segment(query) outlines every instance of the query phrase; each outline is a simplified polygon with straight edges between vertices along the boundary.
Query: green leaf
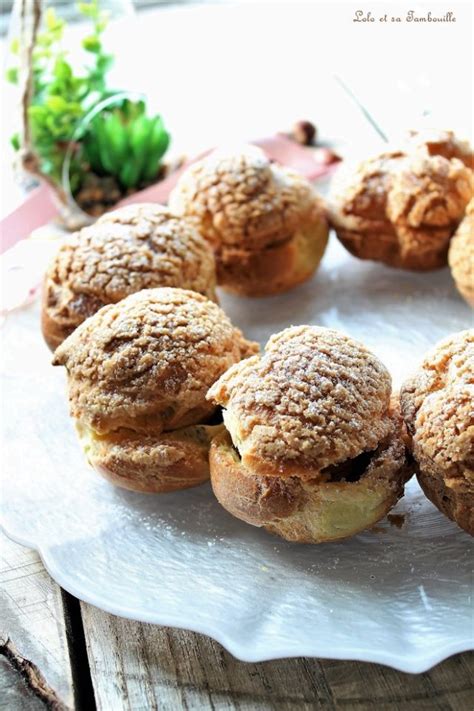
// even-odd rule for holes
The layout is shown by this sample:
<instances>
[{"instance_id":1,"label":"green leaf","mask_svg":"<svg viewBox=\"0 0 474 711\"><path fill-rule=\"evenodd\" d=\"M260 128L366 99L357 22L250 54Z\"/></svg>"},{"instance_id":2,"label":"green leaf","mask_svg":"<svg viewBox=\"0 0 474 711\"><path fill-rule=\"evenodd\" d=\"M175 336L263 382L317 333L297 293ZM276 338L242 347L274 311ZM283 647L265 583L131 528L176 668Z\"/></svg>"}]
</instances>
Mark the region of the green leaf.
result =
<instances>
[{"instance_id":1,"label":"green leaf","mask_svg":"<svg viewBox=\"0 0 474 711\"><path fill-rule=\"evenodd\" d=\"M18 55L20 50L20 43L18 38L15 38L11 41L10 46L10 52L15 55Z\"/></svg>"},{"instance_id":2,"label":"green leaf","mask_svg":"<svg viewBox=\"0 0 474 711\"><path fill-rule=\"evenodd\" d=\"M47 29L51 31L54 31L64 26L64 21L59 18L55 12L54 8L51 7L47 9L45 16L45 21Z\"/></svg>"},{"instance_id":3,"label":"green leaf","mask_svg":"<svg viewBox=\"0 0 474 711\"><path fill-rule=\"evenodd\" d=\"M10 67L6 72L5 76L7 81L13 84L18 84L19 72L17 67Z\"/></svg>"},{"instance_id":4,"label":"green leaf","mask_svg":"<svg viewBox=\"0 0 474 711\"><path fill-rule=\"evenodd\" d=\"M16 151L20 149L20 138L18 133L15 133L11 138L10 140L11 144Z\"/></svg>"},{"instance_id":5,"label":"green leaf","mask_svg":"<svg viewBox=\"0 0 474 711\"><path fill-rule=\"evenodd\" d=\"M137 186L140 170L140 168L135 161L132 159L125 162L120 170L119 179L122 184L125 188L131 188Z\"/></svg>"},{"instance_id":6,"label":"green leaf","mask_svg":"<svg viewBox=\"0 0 474 711\"><path fill-rule=\"evenodd\" d=\"M91 36L85 37L82 41L82 47L87 51L96 54L100 52L101 48L101 43L97 36L93 35L89 35Z\"/></svg>"},{"instance_id":7,"label":"green leaf","mask_svg":"<svg viewBox=\"0 0 474 711\"><path fill-rule=\"evenodd\" d=\"M53 75L58 79L65 81L70 80L73 76L71 65L62 58L58 58L55 63L53 70Z\"/></svg>"},{"instance_id":8,"label":"green leaf","mask_svg":"<svg viewBox=\"0 0 474 711\"><path fill-rule=\"evenodd\" d=\"M170 136L164 127L164 125L161 117L157 116L157 121L154 128L152 140L151 147L153 154L158 156L158 160L162 158L169 146L170 140Z\"/></svg>"},{"instance_id":9,"label":"green leaf","mask_svg":"<svg viewBox=\"0 0 474 711\"><path fill-rule=\"evenodd\" d=\"M109 54L102 54L98 56L96 64L97 70L104 74L110 69L113 64L114 60L113 56Z\"/></svg>"},{"instance_id":10,"label":"green leaf","mask_svg":"<svg viewBox=\"0 0 474 711\"><path fill-rule=\"evenodd\" d=\"M157 117L149 149L147 162L144 171L143 176L144 182L150 182L156 177L160 163L162 157L168 148L170 139L169 135L164 128L161 117Z\"/></svg>"},{"instance_id":11,"label":"green leaf","mask_svg":"<svg viewBox=\"0 0 474 711\"><path fill-rule=\"evenodd\" d=\"M100 154L96 138L94 136L86 137L83 143L85 157L91 166L92 170L100 174L104 172L100 157Z\"/></svg>"},{"instance_id":12,"label":"green leaf","mask_svg":"<svg viewBox=\"0 0 474 711\"><path fill-rule=\"evenodd\" d=\"M85 16L95 19L99 16L98 4L96 0L92 0L91 2L81 2L77 3L77 8L80 13Z\"/></svg>"},{"instance_id":13,"label":"green leaf","mask_svg":"<svg viewBox=\"0 0 474 711\"><path fill-rule=\"evenodd\" d=\"M37 43L42 44L50 45L54 42L57 42L62 38L65 25L65 21L57 16L53 8L48 8L45 15L46 31L37 36Z\"/></svg>"},{"instance_id":14,"label":"green leaf","mask_svg":"<svg viewBox=\"0 0 474 711\"><path fill-rule=\"evenodd\" d=\"M152 130L152 124L146 116L141 116L132 123L130 132L131 136L131 148L135 156L141 157L146 149L148 141L151 136Z\"/></svg>"},{"instance_id":15,"label":"green leaf","mask_svg":"<svg viewBox=\"0 0 474 711\"><path fill-rule=\"evenodd\" d=\"M36 105L30 105L28 108L28 115L30 119L34 119L39 122L46 118L48 115L48 111L44 106Z\"/></svg>"},{"instance_id":16,"label":"green leaf","mask_svg":"<svg viewBox=\"0 0 474 711\"><path fill-rule=\"evenodd\" d=\"M52 95L47 98L45 103L47 108L53 113L57 114L61 114L68 108L68 104L66 100L61 96L56 95Z\"/></svg>"},{"instance_id":17,"label":"green leaf","mask_svg":"<svg viewBox=\"0 0 474 711\"><path fill-rule=\"evenodd\" d=\"M126 159L129 147L129 143L127 135L127 131L121 120L117 115L111 114L105 123L105 132L107 136L110 151L115 168L115 171L119 171L122 162Z\"/></svg>"},{"instance_id":18,"label":"green leaf","mask_svg":"<svg viewBox=\"0 0 474 711\"><path fill-rule=\"evenodd\" d=\"M114 159L111 153L109 145L107 133L103 117L97 116L93 121L97 139L97 145L104 172L114 175L115 171Z\"/></svg>"}]
</instances>

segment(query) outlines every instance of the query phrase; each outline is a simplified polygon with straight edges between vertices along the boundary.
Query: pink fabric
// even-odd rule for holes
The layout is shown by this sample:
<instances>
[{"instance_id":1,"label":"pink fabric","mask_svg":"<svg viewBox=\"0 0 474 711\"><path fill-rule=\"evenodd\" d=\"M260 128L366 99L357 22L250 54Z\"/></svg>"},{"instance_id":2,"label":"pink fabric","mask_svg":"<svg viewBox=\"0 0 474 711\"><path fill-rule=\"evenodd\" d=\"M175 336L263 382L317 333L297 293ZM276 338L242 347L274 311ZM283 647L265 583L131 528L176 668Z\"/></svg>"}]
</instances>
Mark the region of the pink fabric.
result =
<instances>
[{"instance_id":1,"label":"pink fabric","mask_svg":"<svg viewBox=\"0 0 474 711\"><path fill-rule=\"evenodd\" d=\"M33 230L49 222L57 216L58 212L58 208L54 201L50 188L46 184L42 184L29 193L22 204L0 222L0 253L4 252L22 239L28 237Z\"/></svg>"},{"instance_id":2,"label":"pink fabric","mask_svg":"<svg viewBox=\"0 0 474 711\"><path fill-rule=\"evenodd\" d=\"M274 136L255 140L251 142L261 148L269 158L300 173L312 181L333 171L335 164L317 162L319 155L313 149L299 145L282 134L278 134ZM171 192L182 173L186 170L188 166L211 153L213 149L209 149L185 163L182 167L167 178L141 191L135 193L119 202L118 206L144 202L151 202L166 203Z\"/></svg>"},{"instance_id":3,"label":"pink fabric","mask_svg":"<svg viewBox=\"0 0 474 711\"><path fill-rule=\"evenodd\" d=\"M50 189L45 185L41 185L27 196L23 204L0 222L1 241L0 246L0 253L4 252L20 240L28 237L33 230L45 224L55 218L58 213L58 209L54 202ZM251 141L262 148L270 159L298 171L310 180L314 180L332 172L335 165L317 161L325 154L297 144L281 133L274 136ZM120 201L118 206L136 203L147 202L166 203L170 193L183 171L190 165L211 152L211 149L186 162L181 168L165 179Z\"/></svg>"}]
</instances>

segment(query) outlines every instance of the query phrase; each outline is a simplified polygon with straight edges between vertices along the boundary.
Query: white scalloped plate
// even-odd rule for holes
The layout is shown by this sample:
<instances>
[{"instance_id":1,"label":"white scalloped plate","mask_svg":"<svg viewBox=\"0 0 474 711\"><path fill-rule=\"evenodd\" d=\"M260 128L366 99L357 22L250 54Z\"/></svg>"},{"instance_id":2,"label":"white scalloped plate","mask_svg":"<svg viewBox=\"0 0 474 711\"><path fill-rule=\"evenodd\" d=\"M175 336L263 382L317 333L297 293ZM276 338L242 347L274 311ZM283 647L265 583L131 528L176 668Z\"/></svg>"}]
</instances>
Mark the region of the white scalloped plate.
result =
<instances>
[{"instance_id":1,"label":"white scalloped plate","mask_svg":"<svg viewBox=\"0 0 474 711\"><path fill-rule=\"evenodd\" d=\"M345 542L315 546L292 545L234 519L217 504L208 485L176 494L148 496L116 489L101 479L86 465L67 413L64 372L49 366L50 356L39 334L38 304L9 315L3 327L2 387L4 396L3 479L3 528L13 538L38 550L51 576L73 595L112 613L143 621L192 629L213 636L238 658L249 661L295 656L355 659L383 663L411 673L423 671L452 654L472 647L471 539L427 502L413 479L395 511L403 516ZM364 341L386 362L398 384L417 363L426 349L442 337L472 324L472 315L456 294L447 270L420 276L353 260L333 238L318 275L311 282L283 297L255 300L222 297L223 307L248 336L264 342L270 334L292 323L315 323L339 328Z\"/></svg>"}]
</instances>

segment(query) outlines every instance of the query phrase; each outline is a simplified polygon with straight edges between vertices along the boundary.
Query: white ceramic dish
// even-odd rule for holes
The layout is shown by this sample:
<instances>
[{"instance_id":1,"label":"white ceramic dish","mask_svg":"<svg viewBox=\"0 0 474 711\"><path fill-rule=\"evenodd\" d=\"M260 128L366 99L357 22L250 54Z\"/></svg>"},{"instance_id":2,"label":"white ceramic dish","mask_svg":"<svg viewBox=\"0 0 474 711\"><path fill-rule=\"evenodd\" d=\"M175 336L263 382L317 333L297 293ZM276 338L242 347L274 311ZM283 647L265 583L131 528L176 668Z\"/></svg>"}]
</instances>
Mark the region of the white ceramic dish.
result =
<instances>
[{"instance_id":1,"label":"white ceramic dish","mask_svg":"<svg viewBox=\"0 0 474 711\"><path fill-rule=\"evenodd\" d=\"M50 574L70 593L112 613L144 621L193 629L216 638L239 659L253 661L290 656L309 656L366 660L386 664L410 672L421 672L450 655L472 647L471 556L471 538L440 514L424 497L413 479L395 511L403 516L346 542L316 546L291 545L233 518L217 504L208 485L176 494L149 496L118 490L99 478L85 463L67 413L64 372L50 366L50 356L39 334L38 303L10 315L3 325L3 526L9 536L38 550ZM270 334L292 323L314 323L339 328L366 342L388 365L397 384L413 369L427 348L445 335L473 324L471 313L456 294L448 270L421 276L355 260L333 238L320 270L311 282L285 296L260 300L222 297L222 306L249 337L265 342Z\"/></svg>"}]
</instances>

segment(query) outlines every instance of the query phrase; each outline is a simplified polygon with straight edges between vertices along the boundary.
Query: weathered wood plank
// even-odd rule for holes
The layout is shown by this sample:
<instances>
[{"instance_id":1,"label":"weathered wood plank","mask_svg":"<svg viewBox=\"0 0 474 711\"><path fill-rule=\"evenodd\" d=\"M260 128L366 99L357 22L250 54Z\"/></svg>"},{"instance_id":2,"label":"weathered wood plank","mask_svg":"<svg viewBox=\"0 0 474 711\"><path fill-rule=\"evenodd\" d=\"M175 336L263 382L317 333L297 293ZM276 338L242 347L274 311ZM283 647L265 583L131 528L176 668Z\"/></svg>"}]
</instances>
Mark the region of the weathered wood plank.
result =
<instances>
[{"instance_id":1,"label":"weathered wood plank","mask_svg":"<svg viewBox=\"0 0 474 711\"><path fill-rule=\"evenodd\" d=\"M355 707L360 708L369 708L371 704L377 708L396 709L423 708L462 711L472 709L472 701L474 690L474 654L466 653L451 658L423 674L417 675L410 675L379 665L354 662L346 663L330 660L323 660L322 665L327 679L332 691L337 708Z\"/></svg>"},{"instance_id":2,"label":"weathered wood plank","mask_svg":"<svg viewBox=\"0 0 474 711\"><path fill-rule=\"evenodd\" d=\"M28 661L39 669L46 685L47 693L55 693L68 708L74 708L74 690L66 630L64 605L61 590L45 570L37 553L13 542L0 531L1 570L0 575L0 644L2 648L2 682L11 687L14 678L18 683L12 688L9 709L34 708L44 706L28 682L26 674L19 669L21 657L27 660L25 669L29 669ZM9 639L18 656L16 665L12 661L10 645L5 647ZM24 705L19 705L22 698Z\"/></svg>"},{"instance_id":3,"label":"weathered wood plank","mask_svg":"<svg viewBox=\"0 0 474 711\"><path fill-rule=\"evenodd\" d=\"M433 711L471 711L474 690L473 655L465 654L450 659L425 674L409 675L378 665L328 660L296 659L254 664L247 664L237 661L213 640L194 633L141 624L112 616L83 603L82 614L93 684L98 708L107 711L158 709L174 711L178 709L208 709L254 711L258 709L277 709L283 711L319 709L381 709L407 711L422 709Z\"/></svg>"}]
</instances>

